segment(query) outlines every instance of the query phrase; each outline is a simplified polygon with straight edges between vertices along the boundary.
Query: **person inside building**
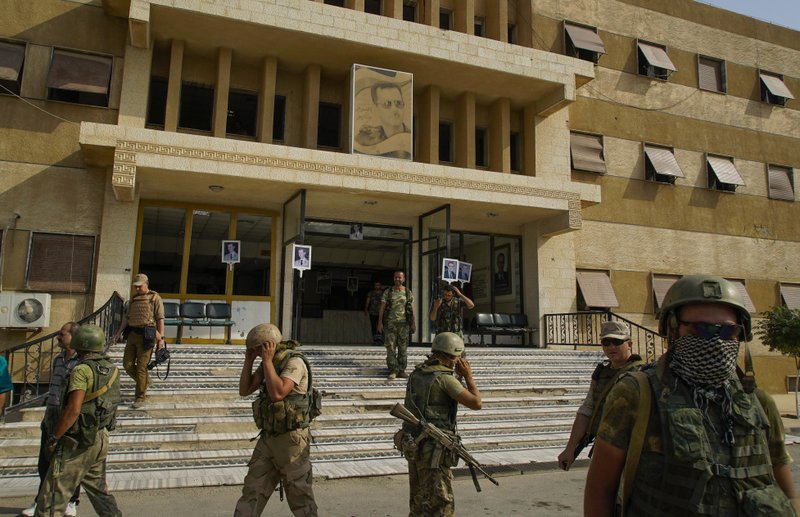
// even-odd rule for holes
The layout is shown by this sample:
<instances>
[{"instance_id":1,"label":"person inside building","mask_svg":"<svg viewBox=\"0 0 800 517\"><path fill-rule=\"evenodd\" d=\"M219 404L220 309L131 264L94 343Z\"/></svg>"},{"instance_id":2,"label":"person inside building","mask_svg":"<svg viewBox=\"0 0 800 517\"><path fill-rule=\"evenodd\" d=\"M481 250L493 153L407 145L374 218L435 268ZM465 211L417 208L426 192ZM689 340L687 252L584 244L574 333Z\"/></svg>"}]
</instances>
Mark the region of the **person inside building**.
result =
<instances>
[{"instance_id":1,"label":"person inside building","mask_svg":"<svg viewBox=\"0 0 800 517\"><path fill-rule=\"evenodd\" d=\"M281 331L273 324L259 324L247 334L245 360L240 376L239 393L243 398L259 390L259 396L253 403L254 417L261 433L248 465L248 471L243 483L242 494L235 507L234 517L259 517L278 484L282 483L292 513L299 517L317 517L317 509L312 486L313 476L310 458L310 422L314 415L310 412L310 396L313 392L311 369L303 354L281 342ZM262 358L260 363L254 371L255 358Z\"/></svg>"},{"instance_id":2,"label":"person inside building","mask_svg":"<svg viewBox=\"0 0 800 517\"><path fill-rule=\"evenodd\" d=\"M114 429L117 408L120 398L120 386L119 371L104 352L106 343L106 335L100 327L95 325L83 325L76 332L71 342L72 348L77 352L79 361L64 380L61 395L62 407L60 416L45 446L51 464L37 497L35 517L64 515L70 500L77 488L83 488L98 515L105 517L116 517L122 515L113 496L109 491L106 481L106 468L109 445L109 431Z\"/></svg>"},{"instance_id":3,"label":"person inside building","mask_svg":"<svg viewBox=\"0 0 800 517\"><path fill-rule=\"evenodd\" d=\"M577 412L568 442L564 450L558 457L558 466L567 472L577 457L576 448L580 445L581 449L589 444L596 435L603 409L606 396L622 373L639 368L644 364L640 356L632 353L632 341L629 327L626 323L618 321L604 321L601 326L600 342L607 360L598 364L593 373L589 391Z\"/></svg>"},{"instance_id":4,"label":"person inside building","mask_svg":"<svg viewBox=\"0 0 800 517\"><path fill-rule=\"evenodd\" d=\"M393 276L394 285L384 291L379 311L378 332L383 333L387 355L386 360L389 373L387 379L392 380L398 377L403 378L407 377L405 370L407 366L407 350L410 338L410 334L416 332L416 326L413 307L414 296L410 289L404 286L405 276L402 271L396 271Z\"/></svg>"},{"instance_id":5,"label":"person inside building","mask_svg":"<svg viewBox=\"0 0 800 517\"><path fill-rule=\"evenodd\" d=\"M451 332L456 334L463 339L463 307L471 309L475 307L474 302L453 285L444 286L442 296L434 299L429 316L430 321L435 322L436 332Z\"/></svg>"},{"instance_id":6,"label":"person inside building","mask_svg":"<svg viewBox=\"0 0 800 517\"><path fill-rule=\"evenodd\" d=\"M127 329L127 340L123 358L123 366L126 372L135 382L135 400L131 407L140 408L146 403L146 392L151 383L147 367L153 351L154 345L161 349L165 346L164 337L164 306L160 295L155 291L149 289L149 280L146 274L139 274L135 275L133 283L136 293L127 304L120 327L112 339L115 343Z\"/></svg>"},{"instance_id":7,"label":"person inside building","mask_svg":"<svg viewBox=\"0 0 800 517\"><path fill-rule=\"evenodd\" d=\"M49 468L50 462L47 452L47 440L52 435L60 415L62 406L61 399L62 383L78 362L78 355L72 347L72 340L80 325L75 322L68 322L62 326L57 336L57 344L61 350L56 356L52 364L48 394L46 399L44 416L40 426L41 430L41 441L37 466L40 480L39 493ZM80 493L80 486L77 486L68 503L64 513L66 517L76 516ZM32 517L37 509L35 499L32 506L22 511L21 515L25 517Z\"/></svg>"},{"instance_id":8,"label":"person inside building","mask_svg":"<svg viewBox=\"0 0 800 517\"><path fill-rule=\"evenodd\" d=\"M736 286L725 278L703 275L683 276L666 293L659 316L659 332L668 338L669 348L653 367L623 375L607 397L586 482L584 510L586 516L610 516L614 513L621 476L625 479L620 499L627 515L748 515L791 516L798 507L790 466L792 460L785 447L782 420L773 399L753 384L752 372L746 372L744 385L735 374L740 342L752 339L750 315Z\"/></svg>"},{"instance_id":9,"label":"person inside building","mask_svg":"<svg viewBox=\"0 0 800 517\"><path fill-rule=\"evenodd\" d=\"M426 361L416 366L408 379L404 406L419 419L424 419L452 437L456 435L457 406L461 404L472 410L480 410L482 406L481 394L475 382L470 363L460 356L464 350L463 340L454 333L444 332L437 335L432 342L431 354ZM453 516L455 511L451 468L457 460L437 442L429 438L419 439L420 429L404 422L401 436L398 440L408 464L409 474L409 516ZM454 373L462 375L466 384L466 388L455 378Z\"/></svg>"},{"instance_id":10,"label":"person inside building","mask_svg":"<svg viewBox=\"0 0 800 517\"><path fill-rule=\"evenodd\" d=\"M373 344L378 345L383 344L383 334L378 332L377 327L379 316L380 305L384 290L380 280L373 283L373 288L367 295L364 310L365 314L367 314L370 320L373 340Z\"/></svg>"}]
</instances>

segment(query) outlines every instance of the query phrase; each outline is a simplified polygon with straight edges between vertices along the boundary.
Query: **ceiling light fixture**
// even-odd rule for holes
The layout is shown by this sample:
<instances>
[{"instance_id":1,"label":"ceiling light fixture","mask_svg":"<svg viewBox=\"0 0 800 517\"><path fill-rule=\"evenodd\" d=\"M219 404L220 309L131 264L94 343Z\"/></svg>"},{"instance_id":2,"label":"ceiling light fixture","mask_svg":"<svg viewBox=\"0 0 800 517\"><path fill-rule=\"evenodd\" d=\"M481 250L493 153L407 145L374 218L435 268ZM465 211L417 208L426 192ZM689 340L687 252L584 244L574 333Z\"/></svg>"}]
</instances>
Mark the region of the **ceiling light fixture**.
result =
<instances>
[{"instance_id":1,"label":"ceiling light fixture","mask_svg":"<svg viewBox=\"0 0 800 517\"><path fill-rule=\"evenodd\" d=\"M213 192L220 192L224 190L224 188L222 185L218 185L214 184L215 185L209 185L208 188Z\"/></svg>"}]
</instances>

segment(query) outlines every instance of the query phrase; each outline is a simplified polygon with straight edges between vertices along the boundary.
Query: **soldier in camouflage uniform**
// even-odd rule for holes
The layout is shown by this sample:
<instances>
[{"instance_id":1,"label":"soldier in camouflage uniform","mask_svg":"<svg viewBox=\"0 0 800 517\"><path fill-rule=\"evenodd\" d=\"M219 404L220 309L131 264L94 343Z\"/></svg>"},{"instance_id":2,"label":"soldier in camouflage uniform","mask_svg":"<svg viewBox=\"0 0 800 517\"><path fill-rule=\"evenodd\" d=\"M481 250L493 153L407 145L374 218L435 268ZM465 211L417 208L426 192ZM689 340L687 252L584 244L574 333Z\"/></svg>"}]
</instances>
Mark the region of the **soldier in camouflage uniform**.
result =
<instances>
[{"instance_id":1,"label":"soldier in camouflage uniform","mask_svg":"<svg viewBox=\"0 0 800 517\"><path fill-rule=\"evenodd\" d=\"M464 347L463 340L454 333L444 332L434 338L429 359L415 367L408 380L404 406L418 418L424 419L446 433L456 436L456 425L457 407L459 403L473 410L479 410L482 406L481 394L474 380L469 362L461 357ZM425 438L418 442L419 429L404 422L401 436L398 441L409 464L409 493L410 517L442 517L454 515L454 502L451 467L457 464L458 458L432 439ZM464 376L466 389L454 376L454 372Z\"/></svg>"},{"instance_id":2,"label":"soldier in camouflage uniform","mask_svg":"<svg viewBox=\"0 0 800 517\"><path fill-rule=\"evenodd\" d=\"M634 458L640 453L636 470L626 472L622 500L626 515L671 516L717 515L732 516L793 516L798 506L790 468L791 459L786 450L781 419L772 397L754 386L752 372L745 373L745 384L738 379L735 369L741 341L752 339L751 318L735 285L724 278L698 275L684 277L674 283L665 296L659 316L659 332L669 340L669 349L654 367L623 375L607 397L586 484L584 510L586 516L610 516L614 512L620 480L630 453ZM637 427L642 389L651 390L650 409L641 415L641 434ZM634 449L628 447L634 439L642 445Z\"/></svg>"},{"instance_id":3,"label":"soldier in camouflage uniform","mask_svg":"<svg viewBox=\"0 0 800 517\"><path fill-rule=\"evenodd\" d=\"M387 353L387 365L389 372L388 379L392 380L398 377L403 378L407 377L405 371L407 364L407 351L410 334L416 332L416 327L413 308L413 293L404 286L405 276L402 271L395 271L393 278L394 286L386 289L383 295L379 311L379 318L377 331L384 334L384 342Z\"/></svg>"},{"instance_id":4,"label":"soldier in camouflage uniform","mask_svg":"<svg viewBox=\"0 0 800 517\"><path fill-rule=\"evenodd\" d=\"M433 303L429 316L430 320L435 323L437 333L446 332L451 332L456 334L463 338L463 307L470 309L475 307L474 302L460 291L457 287L450 285L445 287L441 298L436 298Z\"/></svg>"},{"instance_id":5,"label":"soldier in camouflage uniform","mask_svg":"<svg viewBox=\"0 0 800 517\"><path fill-rule=\"evenodd\" d=\"M119 386L119 371L104 353L106 340L104 331L96 325L84 325L78 329L72 341L72 346L78 353L80 361L71 371L62 386L61 402L63 406L60 417L47 443L47 450L51 460L49 469L36 501L36 517L63 515L75 488L82 485L97 514L103 517L116 517L122 515L106 484L106 465L109 442L109 430L113 430L120 391Z\"/></svg>"}]
</instances>

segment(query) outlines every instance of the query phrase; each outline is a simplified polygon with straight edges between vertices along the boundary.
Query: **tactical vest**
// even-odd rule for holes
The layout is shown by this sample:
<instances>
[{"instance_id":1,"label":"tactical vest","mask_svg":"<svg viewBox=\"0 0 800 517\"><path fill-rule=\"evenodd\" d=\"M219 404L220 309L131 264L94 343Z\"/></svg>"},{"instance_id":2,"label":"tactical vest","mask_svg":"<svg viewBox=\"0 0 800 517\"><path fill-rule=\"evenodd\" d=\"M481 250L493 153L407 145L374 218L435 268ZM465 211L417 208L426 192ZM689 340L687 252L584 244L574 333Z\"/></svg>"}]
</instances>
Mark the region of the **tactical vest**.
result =
<instances>
[{"instance_id":1,"label":"tactical vest","mask_svg":"<svg viewBox=\"0 0 800 517\"><path fill-rule=\"evenodd\" d=\"M654 417L658 420L663 452L643 450L626 514L656 516L693 515L754 515L791 516L795 515L787 498L776 483L773 473L766 436L769 422L756 393L746 393L738 380L731 380L732 391L735 445L723 444L718 433L707 433L702 412L694 404L690 388L671 373L665 366L645 370L653 393L653 401L650 419L651 427Z\"/></svg>"},{"instance_id":2,"label":"tactical vest","mask_svg":"<svg viewBox=\"0 0 800 517\"><path fill-rule=\"evenodd\" d=\"M644 363L639 355L633 353L624 365L618 369L614 369L607 360L598 364L592 375L594 386L592 393L592 398L594 405L587 433L595 437L599 427L606 396L608 392L621 374L641 367Z\"/></svg>"},{"instance_id":3,"label":"tactical vest","mask_svg":"<svg viewBox=\"0 0 800 517\"><path fill-rule=\"evenodd\" d=\"M308 388L305 394L299 394L292 391L282 401L272 402L266 388L266 379L262 382L258 396L252 404L253 414L256 425L268 436L276 436L290 431L309 427L311 421L321 413L321 394L313 387L311 367L304 355L300 351L288 350L286 354L275 370L279 376L291 358L298 357L302 359L308 371Z\"/></svg>"},{"instance_id":4,"label":"tactical vest","mask_svg":"<svg viewBox=\"0 0 800 517\"><path fill-rule=\"evenodd\" d=\"M457 401L451 398L440 386L436 380L442 375L453 375L453 369L442 365L438 359L430 359L416 367L409 377L405 400L405 406L418 418L423 418L441 430L446 432L455 433L456 427ZM407 423L403 423L404 432L417 436L420 430Z\"/></svg>"},{"instance_id":5,"label":"tactical vest","mask_svg":"<svg viewBox=\"0 0 800 517\"><path fill-rule=\"evenodd\" d=\"M148 293L134 296L129 302L127 313L127 319L128 325L135 327L152 326L156 324L153 304L155 299L158 295L157 291L149 290Z\"/></svg>"},{"instance_id":6,"label":"tactical vest","mask_svg":"<svg viewBox=\"0 0 800 517\"><path fill-rule=\"evenodd\" d=\"M67 404L67 393L71 376L77 367L82 364L88 365L92 369L93 375L93 384L90 392L86 393L78 418L65 435L76 440L79 448L86 448L94 444L98 433L103 429L114 430L116 413L120 398L120 389L119 370L110 360L108 356L100 353L89 353L81 359L69 374L62 384L61 399L63 411Z\"/></svg>"}]
</instances>

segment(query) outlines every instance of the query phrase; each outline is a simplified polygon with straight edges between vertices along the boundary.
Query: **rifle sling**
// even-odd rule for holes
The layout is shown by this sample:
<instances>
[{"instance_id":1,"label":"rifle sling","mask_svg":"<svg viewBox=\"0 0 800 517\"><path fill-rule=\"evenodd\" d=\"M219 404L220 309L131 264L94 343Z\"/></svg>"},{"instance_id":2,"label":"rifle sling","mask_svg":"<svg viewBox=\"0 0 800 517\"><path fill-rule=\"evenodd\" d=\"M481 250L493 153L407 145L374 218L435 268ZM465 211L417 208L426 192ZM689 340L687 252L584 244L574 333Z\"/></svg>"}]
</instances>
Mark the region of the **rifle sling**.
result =
<instances>
[{"instance_id":1,"label":"rifle sling","mask_svg":"<svg viewBox=\"0 0 800 517\"><path fill-rule=\"evenodd\" d=\"M468 463L469 470L476 490L477 492L481 492L481 488L477 477L475 467L470 463Z\"/></svg>"},{"instance_id":2,"label":"rifle sling","mask_svg":"<svg viewBox=\"0 0 800 517\"><path fill-rule=\"evenodd\" d=\"M95 399L99 397L108 391L113 384L117 378L119 373L119 369L115 369L111 377L107 383L101 388L93 392L86 395L83 402L84 404Z\"/></svg>"}]
</instances>

